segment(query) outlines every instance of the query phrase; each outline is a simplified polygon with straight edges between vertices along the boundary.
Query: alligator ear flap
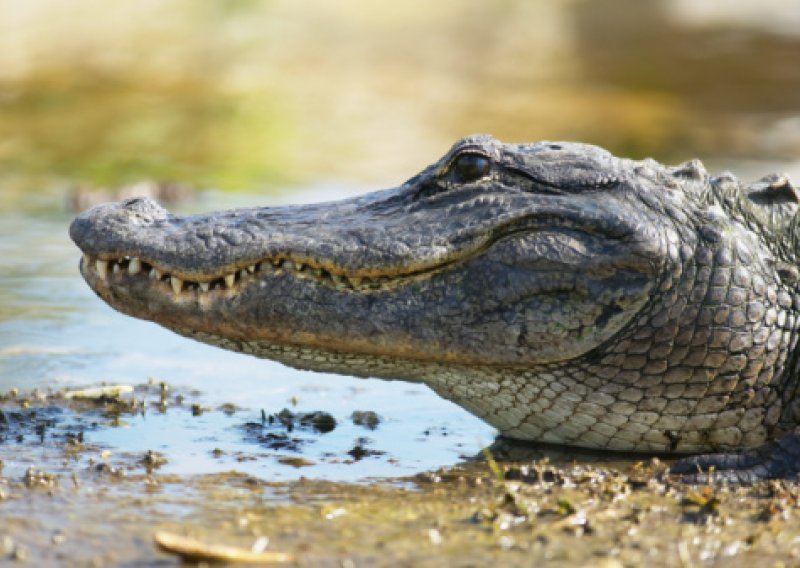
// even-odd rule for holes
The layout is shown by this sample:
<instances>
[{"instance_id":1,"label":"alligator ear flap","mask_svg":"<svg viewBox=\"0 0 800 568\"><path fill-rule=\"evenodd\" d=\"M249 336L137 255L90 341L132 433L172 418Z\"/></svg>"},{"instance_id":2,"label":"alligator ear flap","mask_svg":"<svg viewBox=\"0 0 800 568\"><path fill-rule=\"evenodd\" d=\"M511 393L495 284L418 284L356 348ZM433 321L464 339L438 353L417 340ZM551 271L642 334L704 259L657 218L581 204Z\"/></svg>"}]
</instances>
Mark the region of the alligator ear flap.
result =
<instances>
[{"instance_id":1,"label":"alligator ear flap","mask_svg":"<svg viewBox=\"0 0 800 568\"><path fill-rule=\"evenodd\" d=\"M788 204L795 205L800 204L800 189L794 186L786 174L779 174L775 173L764 177L751 184L747 194L749 199L756 204L765 206L783 204Z\"/></svg>"},{"instance_id":2,"label":"alligator ear flap","mask_svg":"<svg viewBox=\"0 0 800 568\"><path fill-rule=\"evenodd\" d=\"M800 250L800 199L800 190L794 186L787 175L775 173L764 177L750 184L743 193L746 195L743 212L761 217L761 225L776 233L780 232L788 236L788 240L794 244L789 247L794 250Z\"/></svg>"},{"instance_id":3,"label":"alligator ear flap","mask_svg":"<svg viewBox=\"0 0 800 568\"><path fill-rule=\"evenodd\" d=\"M670 168L670 173L675 177L698 181L702 181L707 177L707 172L702 162L698 159L693 159Z\"/></svg>"}]
</instances>

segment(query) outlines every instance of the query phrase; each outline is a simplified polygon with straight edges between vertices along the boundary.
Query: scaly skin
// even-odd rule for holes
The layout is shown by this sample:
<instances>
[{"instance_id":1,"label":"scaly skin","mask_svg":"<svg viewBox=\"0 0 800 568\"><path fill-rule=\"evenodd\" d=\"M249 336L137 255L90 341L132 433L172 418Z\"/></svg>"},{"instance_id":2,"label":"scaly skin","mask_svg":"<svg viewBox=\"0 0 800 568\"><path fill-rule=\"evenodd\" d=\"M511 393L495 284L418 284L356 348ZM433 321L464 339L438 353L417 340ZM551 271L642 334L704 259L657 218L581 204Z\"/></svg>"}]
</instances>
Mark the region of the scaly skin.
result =
<instances>
[{"instance_id":1,"label":"scaly skin","mask_svg":"<svg viewBox=\"0 0 800 568\"><path fill-rule=\"evenodd\" d=\"M70 234L84 253L80 271L96 293L119 311L156 322L194 339L306 369L422 382L490 423L509 437L615 450L687 453L753 448L778 438L798 424L796 343L798 338L797 193L785 177L772 175L745 189L730 173L711 178L696 160L676 167L617 158L597 147L569 143L503 144L485 135L461 139L443 158L399 187L344 201L307 206L244 209L190 217L174 217L148 199L136 199L100 206L76 218ZM800 464L777 452L788 467L764 469L765 475L792 475ZM752 457L709 462L724 466L753 465ZM800 446L791 435L779 442L798 455Z\"/></svg>"}]
</instances>

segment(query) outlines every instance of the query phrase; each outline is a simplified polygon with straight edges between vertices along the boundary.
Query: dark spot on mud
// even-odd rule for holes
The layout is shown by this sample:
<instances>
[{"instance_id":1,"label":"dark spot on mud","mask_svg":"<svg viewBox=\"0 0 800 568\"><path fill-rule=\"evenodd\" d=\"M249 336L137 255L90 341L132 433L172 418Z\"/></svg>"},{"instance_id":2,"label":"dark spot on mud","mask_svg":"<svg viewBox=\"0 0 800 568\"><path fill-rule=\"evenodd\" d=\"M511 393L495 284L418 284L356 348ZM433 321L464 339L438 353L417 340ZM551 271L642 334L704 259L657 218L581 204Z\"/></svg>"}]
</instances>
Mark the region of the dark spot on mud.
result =
<instances>
[{"instance_id":1,"label":"dark spot on mud","mask_svg":"<svg viewBox=\"0 0 800 568\"><path fill-rule=\"evenodd\" d=\"M349 455L357 462L366 457L370 457L383 455L386 453L380 450L376 450L366 447L372 442L367 438L359 438L355 441L355 445L346 453Z\"/></svg>"},{"instance_id":2,"label":"dark spot on mud","mask_svg":"<svg viewBox=\"0 0 800 568\"><path fill-rule=\"evenodd\" d=\"M144 466L147 473L150 474L155 470L167 463L167 460L161 453L148 450L140 462Z\"/></svg>"},{"instance_id":3,"label":"dark spot on mud","mask_svg":"<svg viewBox=\"0 0 800 568\"><path fill-rule=\"evenodd\" d=\"M558 469L545 464L536 464L532 465L514 465L508 466L504 473L504 478L509 481L520 481L526 483L554 483L563 481L563 477L559 475Z\"/></svg>"},{"instance_id":4,"label":"dark spot on mud","mask_svg":"<svg viewBox=\"0 0 800 568\"><path fill-rule=\"evenodd\" d=\"M336 427L336 421L333 416L325 412L317 411L304 414L300 413L298 421L301 426L309 426L319 433L327 433L333 431Z\"/></svg>"},{"instance_id":5,"label":"dark spot on mud","mask_svg":"<svg viewBox=\"0 0 800 568\"><path fill-rule=\"evenodd\" d=\"M425 436L431 436L437 434L445 437L449 435L448 429L444 426L439 427L431 427L426 429L421 433Z\"/></svg>"},{"instance_id":6,"label":"dark spot on mud","mask_svg":"<svg viewBox=\"0 0 800 568\"><path fill-rule=\"evenodd\" d=\"M83 430L97 428L96 420L83 416L73 415L60 408L52 407L43 408L7 409L1 410L3 418L0 422L0 443L13 439L17 443L23 443L27 436L33 435L41 446L48 437L72 445L83 442Z\"/></svg>"},{"instance_id":7,"label":"dark spot on mud","mask_svg":"<svg viewBox=\"0 0 800 568\"><path fill-rule=\"evenodd\" d=\"M351 415L352 423L358 426L362 426L371 430L375 430L380 423L381 420L378 414L373 411L354 411Z\"/></svg>"},{"instance_id":8,"label":"dark spot on mud","mask_svg":"<svg viewBox=\"0 0 800 568\"><path fill-rule=\"evenodd\" d=\"M309 441L302 438L289 436L286 431L271 431L273 426L254 422L248 422L241 426L244 433L244 440L250 443L258 444L271 450L278 450L299 451L304 444ZM220 456L222 452L220 449Z\"/></svg>"},{"instance_id":9,"label":"dark spot on mud","mask_svg":"<svg viewBox=\"0 0 800 568\"><path fill-rule=\"evenodd\" d=\"M314 461L299 457L286 456L284 457L280 457L277 461L282 464L290 466L296 468L309 467L315 465Z\"/></svg>"},{"instance_id":10,"label":"dark spot on mud","mask_svg":"<svg viewBox=\"0 0 800 568\"><path fill-rule=\"evenodd\" d=\"M280 412L267 415L262 409L262 418L260 422L247 422L240 427L244 430L244 437L246 441L259 444L273 450L280 450L299 451L304 444L313 440L297 435L289 436L297 430L320 434L328 433L335 429L337 424L335 418L328 413L323 411L301 412L296 413L284 408Z\"/></svg>"},{"instance_id":11,"label":"dark spot on mud","mask_svg":"<svg viewBox=\"0 0 800 568\"><path fill-rule=\"evenodd\" d=\"M225 414L229 416L232 416L239 408L235 405L231 403L226 403L222 405L221 405L219 409Z\"/></svg>"}]
</instances>

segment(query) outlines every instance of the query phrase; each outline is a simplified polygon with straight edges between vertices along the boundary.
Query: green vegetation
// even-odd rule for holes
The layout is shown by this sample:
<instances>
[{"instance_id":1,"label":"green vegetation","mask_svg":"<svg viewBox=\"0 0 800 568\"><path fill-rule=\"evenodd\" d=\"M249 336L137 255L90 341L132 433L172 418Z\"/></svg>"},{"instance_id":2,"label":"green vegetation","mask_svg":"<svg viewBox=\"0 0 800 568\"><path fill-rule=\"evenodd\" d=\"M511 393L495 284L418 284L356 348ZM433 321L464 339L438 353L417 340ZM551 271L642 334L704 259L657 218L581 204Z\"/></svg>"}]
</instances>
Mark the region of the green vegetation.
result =
<instances>
[{"instance_id":1,"label":"green vegetation","mask_svg":"<svg viewBox=\"0 0 800 568\"><path fill-rule=\"evenodd\" d=\"M158 82L144 78L128 78L125 82L104 80L91 81L52 77L29 79L11 99L0 107L0 166L7 176L10 172L35 181L66 180L100 186L113 186L143 179L181 180L195 185L236 188L249 187L258 182L280 179L286 146L278 142L290 138L289 127L282 124L279 111L261 99L257 104L243 96L237 97L221 92L210 82L182 79Z\"/></svg>"}]
</instances>

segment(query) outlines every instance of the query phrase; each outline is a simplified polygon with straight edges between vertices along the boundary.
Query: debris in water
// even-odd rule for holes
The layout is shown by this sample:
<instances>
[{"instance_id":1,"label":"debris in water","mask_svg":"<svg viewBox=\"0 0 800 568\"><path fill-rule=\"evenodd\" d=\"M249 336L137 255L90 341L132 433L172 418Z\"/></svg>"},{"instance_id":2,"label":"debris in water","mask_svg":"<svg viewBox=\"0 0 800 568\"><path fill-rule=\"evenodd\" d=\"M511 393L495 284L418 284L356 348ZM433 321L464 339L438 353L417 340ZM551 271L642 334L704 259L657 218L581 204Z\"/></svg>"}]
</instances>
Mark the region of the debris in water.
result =
<instances>
[{"instance_id":1,"label":"debris in water","mask_svg":"<svg viewBox=\"0 0 800 568\"><path fill-rule=\"evenodd\" d=\"M130 385L109 385L105 386L74 390L70 390L62 392L65 399L90 399L94 400L103 398L116 399L126 394L130 394L134 392L134 387Z\"/></svg>"},{"instance_id":2,"label":"debris in water","mask_svg":"<svg viewBox=\"0 0 800 568\"><path fill-rule=\"evenodd\" d=\"M277 461L282 464L291 466L297 468L307 467L315 465L314 461L299 457L285 456L287 457L280 457Z\"/></svg>"},{"instance_id":3,"label":"debris in water","mask_svg":"<svg viewBox=\"0 0 800 568\"><path fill-rule=\"evenodd\" d=\"M356 425L365 427L371 430L376 429L381 420L378 414L373 411L354 411L351 416L352 422Z\"/></svg>"}]
</instances>

